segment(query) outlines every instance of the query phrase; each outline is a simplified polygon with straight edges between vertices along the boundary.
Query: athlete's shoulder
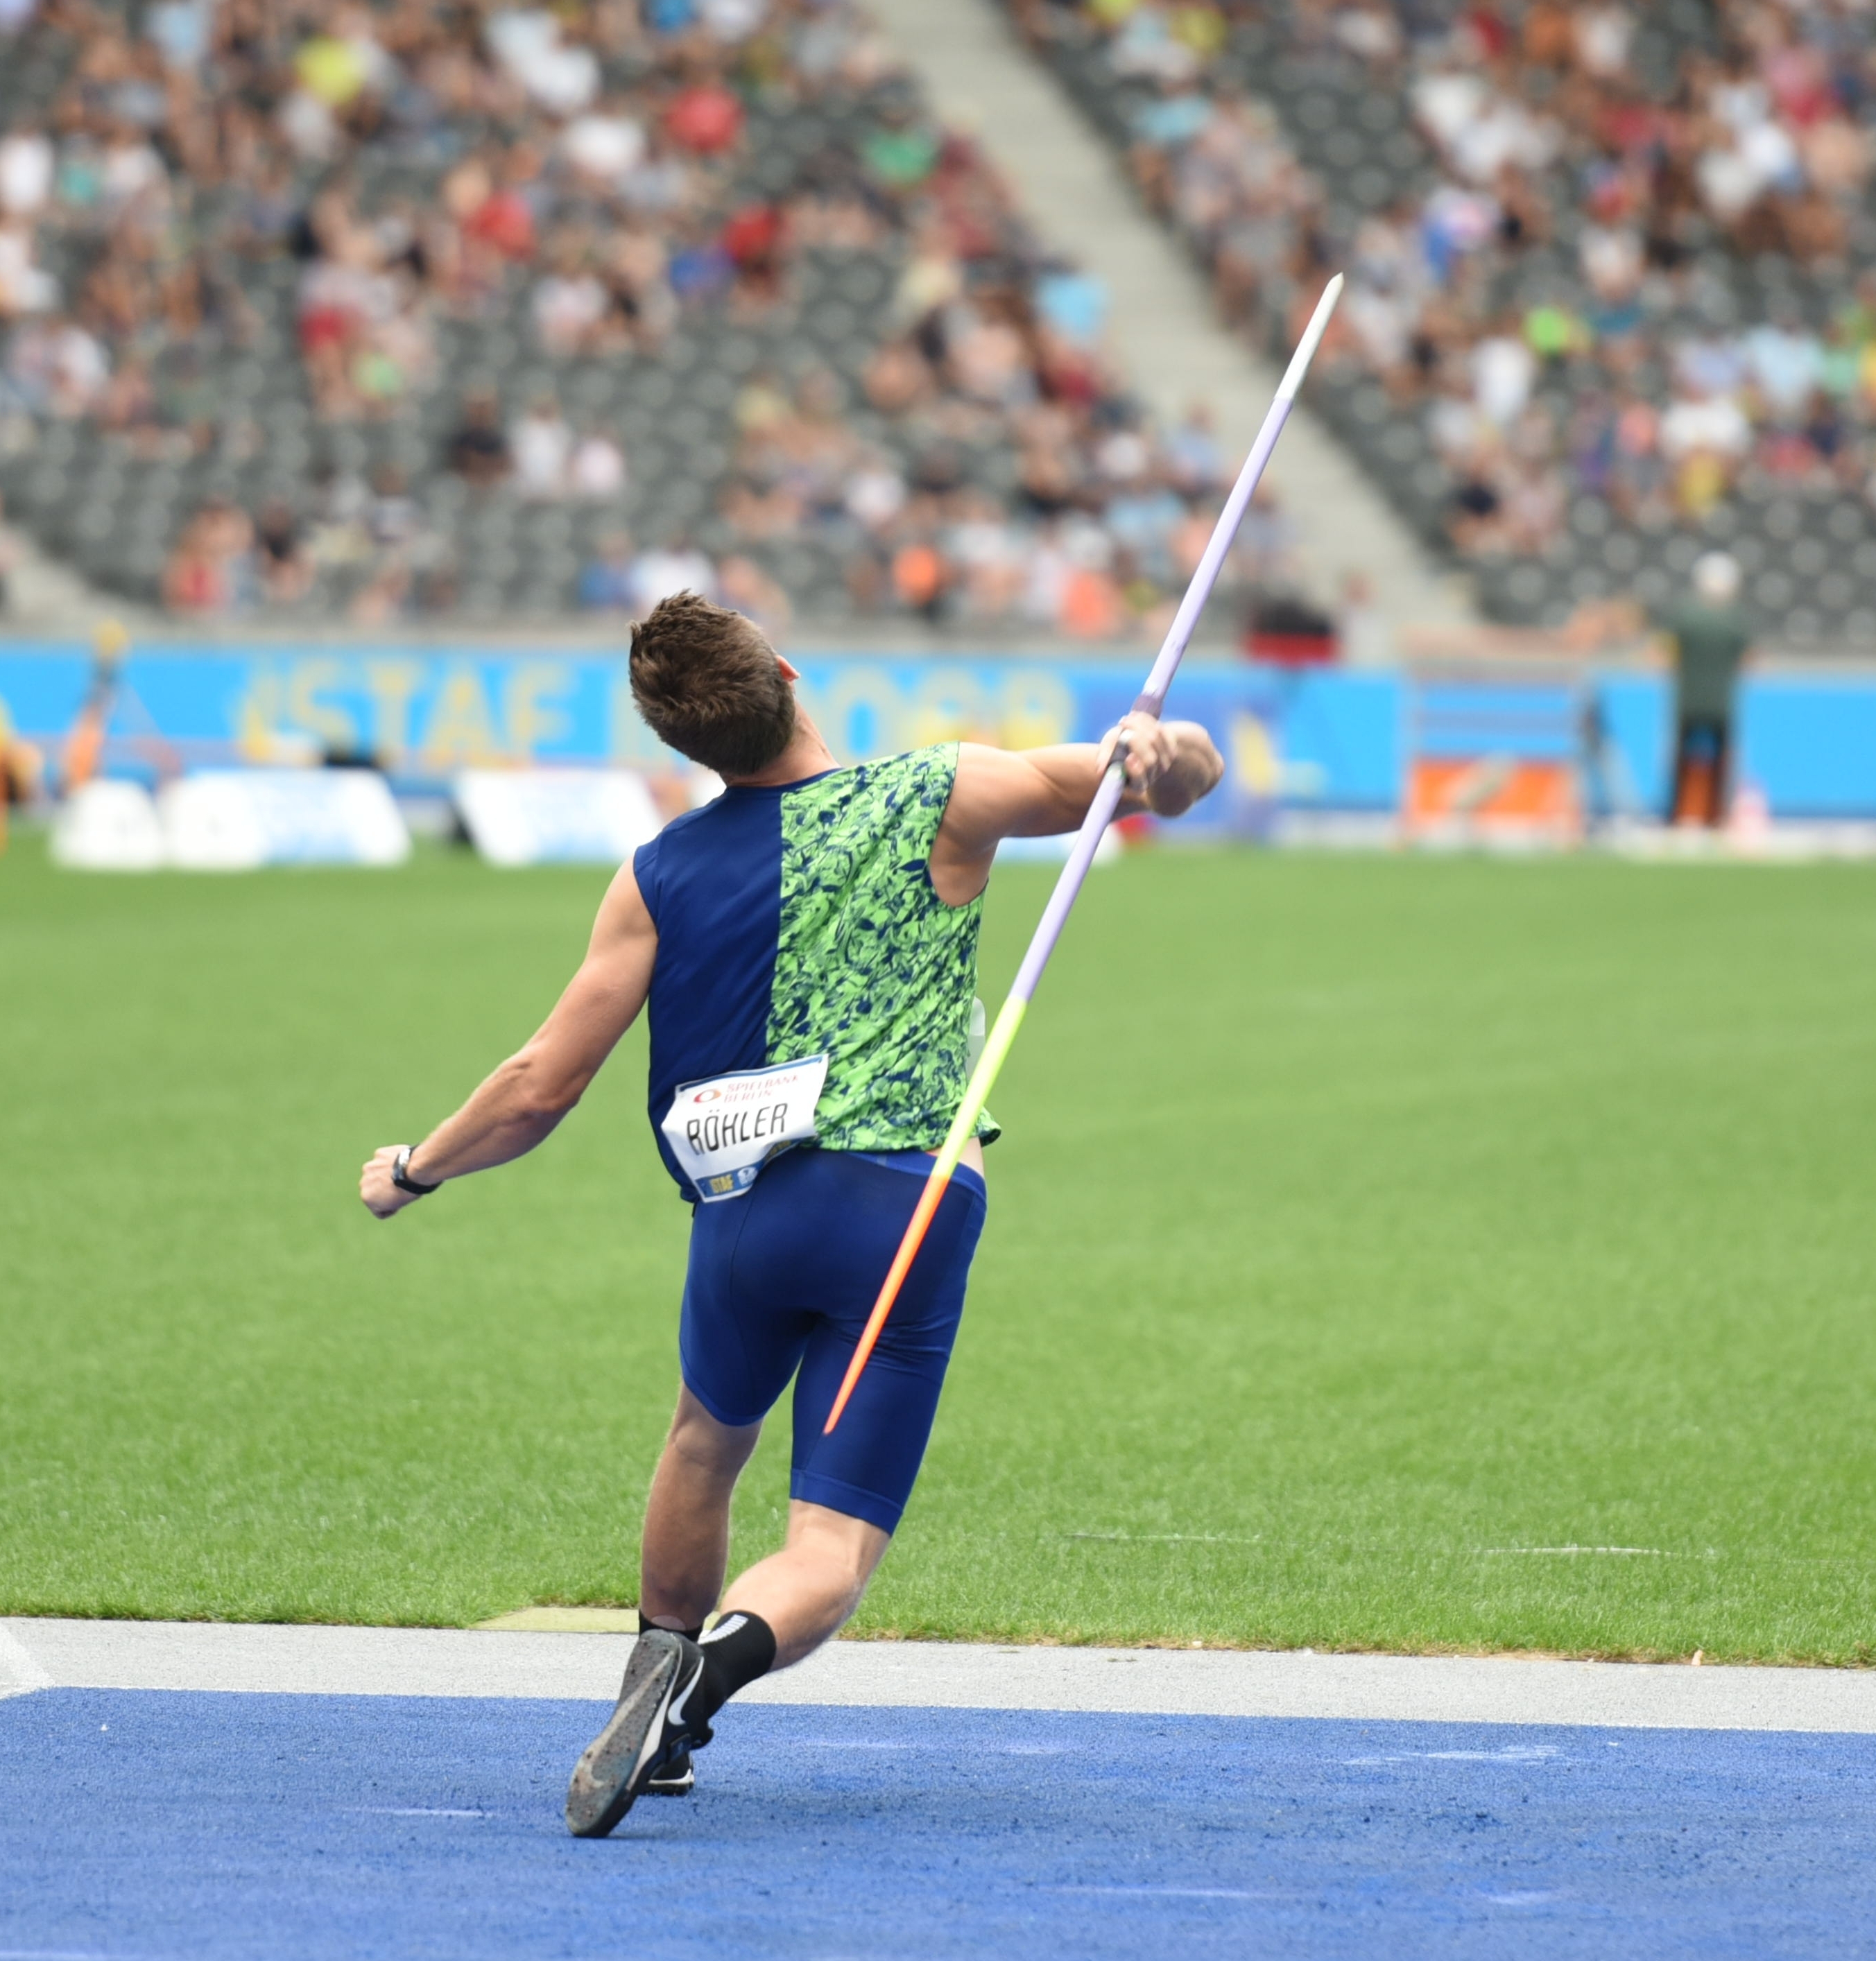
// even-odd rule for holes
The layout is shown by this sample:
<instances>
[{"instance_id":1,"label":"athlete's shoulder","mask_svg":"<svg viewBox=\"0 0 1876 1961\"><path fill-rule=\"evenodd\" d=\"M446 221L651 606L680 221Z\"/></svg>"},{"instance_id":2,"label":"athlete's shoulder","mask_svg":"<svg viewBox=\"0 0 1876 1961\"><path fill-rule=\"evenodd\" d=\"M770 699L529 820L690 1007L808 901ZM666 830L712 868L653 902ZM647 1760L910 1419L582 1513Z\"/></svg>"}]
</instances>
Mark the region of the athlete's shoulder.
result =
<instances>
[{"instance_id":1,"label":"athlete's shoulder","mask_svg":"<svg viewBox=\"0 0 1876 1961\"><path fill-rule=\"evenodd\" d=\"M707 859L712 850L710 833L722 817L726 799L721 795L704 804L683 812L665 824L655 835L634 851L630 863L641 898L656 924L668 878L682 882L697 874L700 855Z\"/></svg>"},{"instance_id":2,"label":"athlete's shoulder","mask_svg":"<svg viewBox=\"0 0 1876 1961\"><path fill-rule=\"evenodd\" d=\"M954 767L959 745L952 741L925 745L834 768L790 789L789 796L812 795L823 792L839 794Z\"/></svg>"},{"instance_id":3,"label":"athlete's shoulder","mask_svg":"<svg viewBox=\"0 0 1876 1961\"><path fill-rule=\"evenodd\" d=\"M688 832L709 825L721 816L726 807L726 792L721 792L708 801L685 811L664 824L653 840L654 843L675 837L681 838Z\"/></svg>"},{"instance_id":4,"label":"athlete's shoulder","mask_svg":"<svg viewBox=\"0 0 1876 1961\"><path fill-rule=\"evenodd\" d=\"M859 767L869 786L885 789L948 792L956 773L961 745L955 741L922 746L895 754Z\"/></svg>"}]
</instances>

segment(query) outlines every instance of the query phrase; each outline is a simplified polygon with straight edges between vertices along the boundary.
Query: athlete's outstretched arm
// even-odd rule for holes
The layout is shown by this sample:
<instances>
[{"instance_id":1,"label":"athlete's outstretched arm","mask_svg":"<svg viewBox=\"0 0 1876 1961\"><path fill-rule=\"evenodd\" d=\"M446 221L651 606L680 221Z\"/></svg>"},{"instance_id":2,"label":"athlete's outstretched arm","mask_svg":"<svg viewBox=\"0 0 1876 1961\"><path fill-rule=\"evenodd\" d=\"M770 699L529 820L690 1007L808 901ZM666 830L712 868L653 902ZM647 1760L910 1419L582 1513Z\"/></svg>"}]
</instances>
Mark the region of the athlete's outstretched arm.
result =
<instances>
[{"instance_id":1,"label":"athlete's outstretched arm","mask_svg":"<svg viewBox=\"0 0 1876 1961\"><path fill-rule=\"evenodd\" d=\"M1190 722L1164 722L1133 712L1102 742L1055 745L1023 751L1008 751L971 743L961 744L957 776L930 860L934 886L948 904L965 904L984 888L997 844L1006 837L1051 835L1075 830L1085 818L1119 735L1126 738L1128 786L1119 806L1122 814L1146 810L1167 818L1179 816L1217 785L1224 773L1224 761L1204 729Z\"/></svg>"},{"instance_id":2,"label":"athlete's outstretched arm","mask_svg":"<svg viewBox=\"0 0 1876 1961\"><path fill-rule=\"evenodd\" d=\"M614 878L601 907L585 959L543 1026L523 1047L493 1070L462 1107L416 1147L406 1170L413 1181L429 1185L512 1160L543 1141L574 1105L645 1003L658 945L656 929L628 861ZM393 1183L392 1164L400 1146L381 1147L366 1164L361 1175L360 1197L375 1216L388 1218L415 1197Z\"/></svg>"}]
</instances>

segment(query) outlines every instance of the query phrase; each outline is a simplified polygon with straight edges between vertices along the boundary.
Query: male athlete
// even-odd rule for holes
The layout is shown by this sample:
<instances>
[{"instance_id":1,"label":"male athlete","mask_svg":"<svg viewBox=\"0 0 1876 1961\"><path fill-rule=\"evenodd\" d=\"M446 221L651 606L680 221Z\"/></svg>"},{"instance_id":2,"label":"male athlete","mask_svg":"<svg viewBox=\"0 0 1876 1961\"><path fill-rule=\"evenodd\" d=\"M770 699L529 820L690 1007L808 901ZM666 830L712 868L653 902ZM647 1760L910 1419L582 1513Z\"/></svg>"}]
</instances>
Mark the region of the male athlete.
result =
<instances>
[{"instance_id":1,"label":"male athlete","mask_svg":"<svg viewBox=\"0 0 1876 1961\"><path fill-rule=\"evenodd\" d=\"M585 958L541 1029L420 1145L381 1148L362 1169L361 1198L384 1219L446 1181L513 1159L543 1141L574 1105L643 1006L650 1015L649 1114L659 1150L694 1215L679 1338L682 1386L649 1499L641 1551L640 1625L614 1713L573 1771L566 1816L576 1835L603 1836L644 1791L682 1795L715 1714L739 1688L814 1651L851 1616L901 1518L927 1445L985 1210L981 1142L972 1140L840 1425L822 1433L833 1398L966 1084L982 897L1002 838L1061 833L1079 825L1123 732L1129 787L1121 808L1177 816L1218 783L1224 764L1203 729L1133 713L1104 741L1009 753L972 743L942 745L842 770L794 696L798 674L746 618L687 593L664 601L631 636L633 697L659 738L724 780L723 794L672 823L619 872L601 904ZM724 1596L731 1495L765 1416L795 1376L791 1507L784 1548L744 1572Z\"/></svg>"}]
</instances>

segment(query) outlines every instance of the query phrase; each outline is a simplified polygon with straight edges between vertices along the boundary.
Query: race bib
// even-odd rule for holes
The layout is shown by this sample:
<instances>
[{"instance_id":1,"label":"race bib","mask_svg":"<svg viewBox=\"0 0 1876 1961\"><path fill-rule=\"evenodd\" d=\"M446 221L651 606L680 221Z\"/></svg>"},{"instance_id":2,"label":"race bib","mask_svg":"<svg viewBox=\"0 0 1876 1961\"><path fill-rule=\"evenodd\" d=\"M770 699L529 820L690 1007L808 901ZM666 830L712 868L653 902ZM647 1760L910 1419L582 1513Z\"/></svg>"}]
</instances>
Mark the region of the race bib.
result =
<instances>
[{"instance_id":1,"label":"race bib","mask_svg":"<svg viewBox=\"0 0 1876 1961\"><path fill-rule=\"evenodd\" d=\"M825 1054L798 1061L679 1086L661 1129L684 1172L705 1204L739 1197L748 1191L768 1159L783 1149L815 1137L814 1114L831 1058Z\"/></svg>"}]
</instances>

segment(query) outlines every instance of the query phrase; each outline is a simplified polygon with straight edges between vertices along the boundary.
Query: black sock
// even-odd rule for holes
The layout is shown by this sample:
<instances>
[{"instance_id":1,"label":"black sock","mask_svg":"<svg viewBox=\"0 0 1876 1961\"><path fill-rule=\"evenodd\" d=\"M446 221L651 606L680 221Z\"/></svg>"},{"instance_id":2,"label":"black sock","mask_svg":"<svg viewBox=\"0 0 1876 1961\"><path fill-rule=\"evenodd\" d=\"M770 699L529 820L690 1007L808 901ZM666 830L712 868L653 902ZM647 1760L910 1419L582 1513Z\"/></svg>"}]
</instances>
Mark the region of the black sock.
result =
<instances>
[{"instance_id":1,"label":"black sock","mask_svg":"<svg viewBox=\"0 0 1876 1961\"><path fill-rule=\"evenodd\" d=\"M777 1645L772 1629L760 1616L739 1610L727 1614L699 1643L704 1664L696 1708L706 1722L737 1692L770 1671L774 1662Z\"/></svg>"}]
</instances>

